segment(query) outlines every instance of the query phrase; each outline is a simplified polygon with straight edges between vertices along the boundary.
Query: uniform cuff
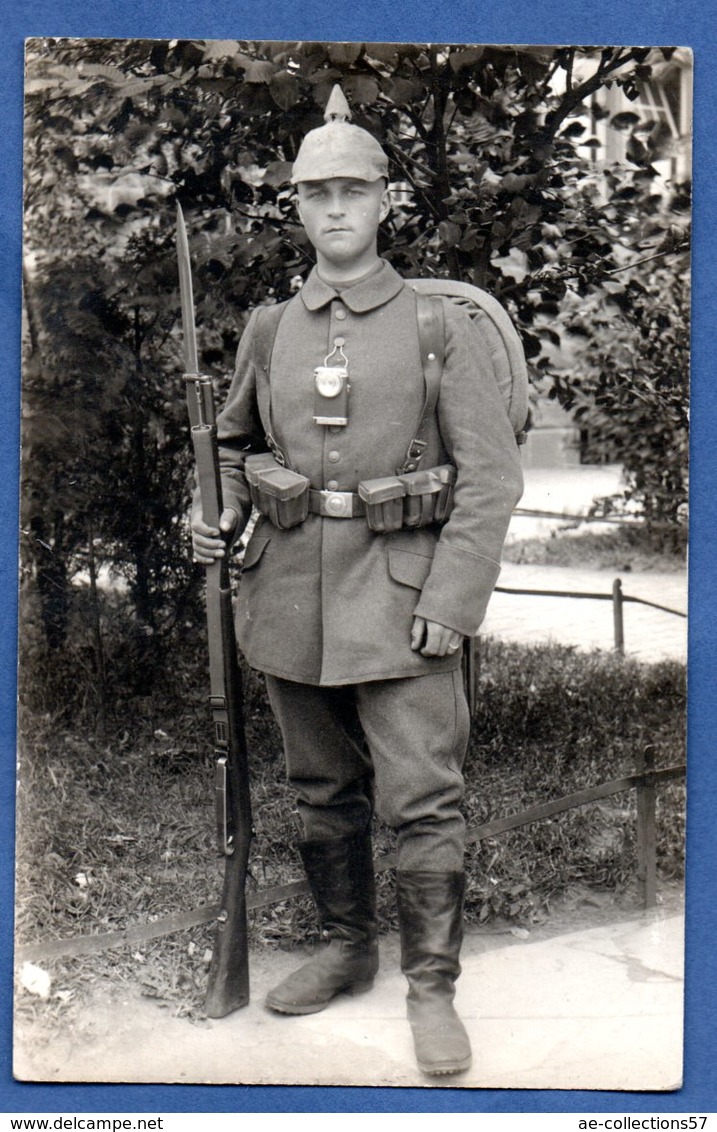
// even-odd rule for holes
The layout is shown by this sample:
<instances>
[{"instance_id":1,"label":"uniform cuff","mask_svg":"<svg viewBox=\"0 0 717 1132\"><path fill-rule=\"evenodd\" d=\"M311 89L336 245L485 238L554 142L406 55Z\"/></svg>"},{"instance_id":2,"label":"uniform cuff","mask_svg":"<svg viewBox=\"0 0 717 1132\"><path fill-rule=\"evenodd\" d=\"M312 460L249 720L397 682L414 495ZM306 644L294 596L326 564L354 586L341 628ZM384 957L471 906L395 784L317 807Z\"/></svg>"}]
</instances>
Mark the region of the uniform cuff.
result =
<instances>
[{"instance_id":1,"label":"uniform cuff","mask_svg":"<svg viewBox=\"0 0 717 1132\"><path fill-rule=\"evenodd\" d=\"M488 603L500 573L500 564L492 559L438 543L431 570L414 613L418 616L445 626L466 636L474 636L484 618Z\"/></svg>"}]
</instances>

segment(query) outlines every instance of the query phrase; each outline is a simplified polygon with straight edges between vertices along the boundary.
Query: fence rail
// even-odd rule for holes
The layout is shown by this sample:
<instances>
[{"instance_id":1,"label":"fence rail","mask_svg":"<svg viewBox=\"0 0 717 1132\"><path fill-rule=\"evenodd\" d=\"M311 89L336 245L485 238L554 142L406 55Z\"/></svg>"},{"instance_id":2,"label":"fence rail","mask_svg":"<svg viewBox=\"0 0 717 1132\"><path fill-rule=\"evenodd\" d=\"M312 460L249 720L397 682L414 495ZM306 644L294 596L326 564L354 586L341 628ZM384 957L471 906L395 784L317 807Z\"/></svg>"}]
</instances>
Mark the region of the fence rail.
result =
<instances>
[{"instance_id":1,"label":"fence rail","mask_svg":"<svg viewBox=\"0 0 717 1132\"><path fill-rule=\"evenodd\" d=\"M468 827L466 841L468 845L544 820L617 794L635 789L637 793L637 877L639 893L645 908L654 906L656 899L656 789L659 784L685 776L685 764L662 768L654 768L654 749L649 746L639 752L635 773L595 785L559 798L533 806L526 810ZM214 921L221 910L218 904L131 927L122 931L25 944L16 949L15 962L40 962L61 957L95 954L118 947L133 946ZM306 879L247 893L247 909L254 910L310 893ZM390 853L376 861L376 872L382 873L396 866L396 854Z\"/></svg>"},{"instance_id":2,"label":"fence rail","mask_svg":"<svg viewBox=\"0 0 717 1132\"><path fill-rule=\"evenodd\" d=\"M519 518L542 518L565 522L606 524L636 529L665 530L675 531L675 524L665 520L657 520L651 519L648 524L644 518L639 517L598 515L585 513L571 513L518 507L514 509L513 516Z\"/></svg>"},{"instance_id":3,"label":"fence rail","mask_svg":"<svg viewBox=\"0 0 717 1132\"><path fill-rule=\"evenodd\" d=\"M611 592L574 591L545 589L529 589L513 587L496 586L494 591L500 593L541 597L551 597L609 601L613 603L614 650L623 655L625 640L623 606L627 603L640 604L685 619L688 613L636 596L623 594L621 578L616 578L613 582Z\"/></svg>"}]
</instances>

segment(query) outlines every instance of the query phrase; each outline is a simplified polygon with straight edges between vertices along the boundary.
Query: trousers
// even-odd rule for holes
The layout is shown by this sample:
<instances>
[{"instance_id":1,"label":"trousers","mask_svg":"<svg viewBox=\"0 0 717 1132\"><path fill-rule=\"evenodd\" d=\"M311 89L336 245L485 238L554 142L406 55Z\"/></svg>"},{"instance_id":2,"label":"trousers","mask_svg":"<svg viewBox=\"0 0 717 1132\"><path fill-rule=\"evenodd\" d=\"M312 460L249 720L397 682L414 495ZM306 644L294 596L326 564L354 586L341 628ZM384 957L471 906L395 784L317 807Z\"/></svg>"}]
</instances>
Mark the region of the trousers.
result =
<instances>
[{"instance_id":1,"label":"trousers","mask_svg":"<svg viewBox=\"0 0 717 1132\"><path fill-rule=\"evenodd\" d=\"M463 868L465 822L460 808L464 792L462 769L467 746L470 720L459 670L414 677L338 686L305 685L266 675L269 700L283 737L288 780L295 792L306 841L321 840L364 833L374 810L396 832L399 869L434 872L459 871Z\"/></svg>"}]
</instances>

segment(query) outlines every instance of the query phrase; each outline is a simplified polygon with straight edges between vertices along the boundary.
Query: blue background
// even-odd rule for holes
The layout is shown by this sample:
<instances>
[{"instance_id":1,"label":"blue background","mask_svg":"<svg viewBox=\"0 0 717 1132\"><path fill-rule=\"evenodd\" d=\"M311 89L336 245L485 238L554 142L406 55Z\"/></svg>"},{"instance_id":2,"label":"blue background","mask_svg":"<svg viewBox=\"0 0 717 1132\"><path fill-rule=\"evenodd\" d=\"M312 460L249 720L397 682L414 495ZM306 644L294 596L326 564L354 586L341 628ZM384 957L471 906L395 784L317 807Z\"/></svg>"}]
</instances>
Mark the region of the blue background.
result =
<instances>
[{"instance_id":1,"label":"blue background","mask_svg":"<svg viewBox=\"0 0 717 1132\"><path fill-rule=\"evenodd\" d=\"M2 287L0 291L0 429L0 489L6 536L0 543L0 806L0 910L11 909L14 793L17 479L20 353L21 154L23 39L32 36L357 40L557 44L624 44L689 46L695 51L695 201L690 592L690 701L689 718L686 1035L684 1088L673 1094L574 1092L177 1086L33 1085L11 1080L11 922L0 924L0 1112L204 1112L407 1112L716 1112L717 1108L717 964L714 953L717 924L713 809L717 803L717 775L711 739L717 717L715 674L715 525L717 502L710 480L716 469L714 438L717 399L710 342L715 322L714 269L717 246L714 128L717 122L717 14L713 0L684 0L679 4L657 0L510 0L484 5L473 0L451 0L442 12L434 0L375 0L360 5L354 0L250 0L92 0L9 0L3 19L5 30L0 61L0 226Z\"/></svg>"}]
</instances>

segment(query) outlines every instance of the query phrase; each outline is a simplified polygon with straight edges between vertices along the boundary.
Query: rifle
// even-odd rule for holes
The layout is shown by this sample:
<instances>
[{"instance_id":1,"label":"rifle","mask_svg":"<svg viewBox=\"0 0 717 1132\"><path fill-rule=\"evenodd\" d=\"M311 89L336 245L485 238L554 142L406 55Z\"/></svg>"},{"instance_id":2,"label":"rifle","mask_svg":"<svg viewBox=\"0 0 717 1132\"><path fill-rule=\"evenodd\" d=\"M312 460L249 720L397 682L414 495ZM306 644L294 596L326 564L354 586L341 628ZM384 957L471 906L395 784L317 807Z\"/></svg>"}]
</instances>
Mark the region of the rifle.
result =
<instances>
[{"instance_id":1,"label":"rifle","mask_svg":"<svg viewBox=\"0 0 717 1132\"><path fill-rule=\"evenodd\" d=\"M221 1018L249 1002L248 938L245 887L252 830L248 759L243 724L243 693L234 628L227 553L206 568L206 609L210 679L210 695L215 757L215 809L219 852L226 857L221 908L218 914L205 1005L207 1016ZM185 361L185 382L188 412L204 521L218 529L223 508L212 379L199 373L194 318L191 264L183 212L177 205L177 248Z\"/></svg>"}]
</instances>

